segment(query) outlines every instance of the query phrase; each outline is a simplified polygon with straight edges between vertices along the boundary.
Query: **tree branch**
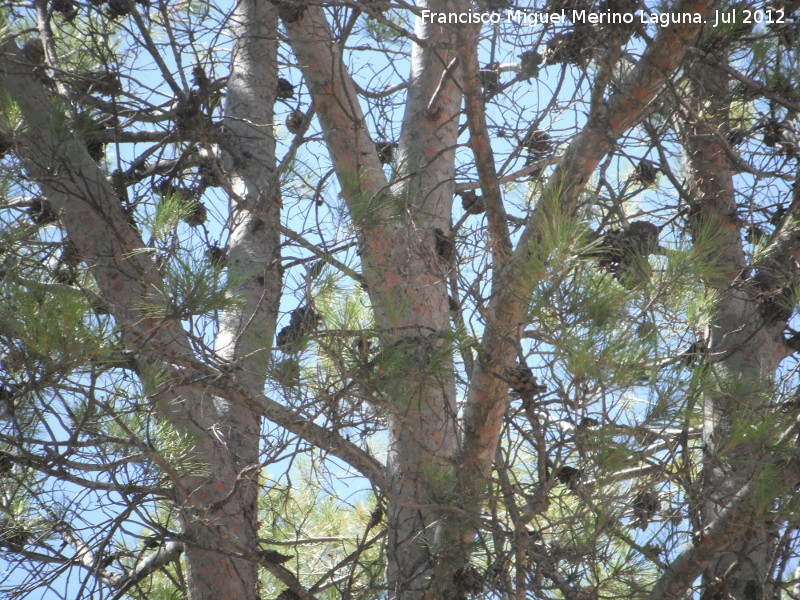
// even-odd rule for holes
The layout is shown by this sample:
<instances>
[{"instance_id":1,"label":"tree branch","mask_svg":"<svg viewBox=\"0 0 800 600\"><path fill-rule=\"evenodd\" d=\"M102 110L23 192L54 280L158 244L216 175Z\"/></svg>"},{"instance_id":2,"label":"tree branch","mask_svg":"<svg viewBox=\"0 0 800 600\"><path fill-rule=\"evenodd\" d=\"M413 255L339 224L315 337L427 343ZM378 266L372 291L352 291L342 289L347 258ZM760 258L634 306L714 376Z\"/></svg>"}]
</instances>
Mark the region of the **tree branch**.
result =
<instances>
[{"instance_id":1,"label":"tree branch","mask_svg":"<svg viewBox=\"0 0 800 600\"><path fill-rule=\"evenodd\" d=\"M181 360L172 364L171 369L164 374L175 384L192 387L239 404L279 425L302 439L342 460L357 470L379 489L385 489L385 469L377 460L354 444L346 440L338 434L318 425L296 412L264 395L258 396L248 393L237 380L235 376L222 371L213 369L199 362Z\"/></svg>"},{"instance_id":2,"label":"tree branch","mask_svg":"<svg viewBox=\"0 0 800 600\"><path fill-rule=\"evenodd\" d=\"M388 186L373 142L364 124L364 116L360 106L355 86L342 60L341 51L333 39L332 32L322 9L315 5L306 5L302 14L296 21L284 22L288 37L314 101L314 106L321 124L324 137L345 199L354 215L362 214L366 205Z\"/></svg>"},{"instance_id":3,"label":"tree branch","mask_svg":"<svg viewBox=\"0 0 800 600\"><path fill-rule=\"evenodd\" d=\"M577 199L587 184L591 174L618 138L643 118L649 105L681 62L703 25L676 23L663 28L618 91L605 104L599 103L596 111L589 115L587 125L571 143L541 195L545 200L537 205L506 269L496 274L494 287L497 291L490 304L482 348L474 370L464 418L464 462L475 467L474 476L481 480L487 474L494 456L506 403L507 390L502 371L513 363L527 308L527 301L537 276L524 267L528 262L529 249L537 246L542 235L542 229L552 218L550 211L555 203L560 211L569 214L578 211ZM673 8L676 13L690 12L705 16L714 0L682 0Z\"/></svg>"},{"instance_id":4,"label":"tree branch","mask_svg":"<svg viewBox=\"0 0 800 600\"><path fill-rule=\"evenodd\" d=\"M480 77L480 68L477 55L476 32L475 28L459 26L457 32L464 51L461 55L462 86L466 104L466 113L470 134L470 145L474 155L488 220L492 246L494 269L503 270L511 253L512 245L507 223L507 217L500 191L500 185L495 168L495 162L486 120L486 114Z\"/></svg>"},{"instance_id":5,"label":"tree branch","mask_svg":"<svg viewBox=\"0 0 800 600\"><path fill-rule=\"evenodd\" d=\"M694 544L686 549L672 561L656 583L649 595L647 600L680 600L684 598L693 581L703 573L721 553L738 539L742 539L757 517L754 508L755 493L761 483L757 478L738 491L725 509L721 511L713 522L698 534ZM800 482L800 458L794 457L788 465L781 465L780 472L784 473L784 489L790 489Z\"/></svg>"},{"instance_id":6,"label":"tree branch","mask_svg":"<svg viewBox=\"0 0 800 600\"><path fill-rule=\"evenodd\" d=\"M171 562L178 559L183 550L183 543L172 541L167 543L148 556L141 560L131 572L123 576L113 579L110 584L118 589L109 600L120 600L125 596L129 589L146 577Z\"/></svg>"}]
</instances>

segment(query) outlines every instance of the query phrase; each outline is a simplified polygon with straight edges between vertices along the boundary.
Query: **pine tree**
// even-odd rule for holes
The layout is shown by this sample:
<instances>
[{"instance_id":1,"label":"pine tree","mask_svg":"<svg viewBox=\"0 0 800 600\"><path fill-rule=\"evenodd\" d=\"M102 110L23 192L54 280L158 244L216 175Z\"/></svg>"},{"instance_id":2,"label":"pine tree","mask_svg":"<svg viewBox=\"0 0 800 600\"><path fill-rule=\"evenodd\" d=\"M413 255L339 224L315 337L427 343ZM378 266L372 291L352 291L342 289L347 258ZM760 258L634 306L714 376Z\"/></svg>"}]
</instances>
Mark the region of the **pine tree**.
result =
<instances>
[{"instance_id":1,"label":"pine tree","mask_svg":"<svg viewBox=\"0 0 800 600\"><path fill-rule=\"evenodd\" d=\"M415 6L367 0L341 3L243 0L232 5L138 0L39 0L0 8L0 266L0 566L11 575L0 588L8 597L221 598L452 600L471 598L776 598L797 595L797 484L797 350L800 141L796 2L716 4L709 0L677 0L668 7L630 2L533 2L523 7L497 1L425 0ZM527 27L521 17L563 11L567 20ZM496 19L496 24L441 22L471 12ZM647 24L657 10L675 19Z\"/></svg>"}]
</instances>

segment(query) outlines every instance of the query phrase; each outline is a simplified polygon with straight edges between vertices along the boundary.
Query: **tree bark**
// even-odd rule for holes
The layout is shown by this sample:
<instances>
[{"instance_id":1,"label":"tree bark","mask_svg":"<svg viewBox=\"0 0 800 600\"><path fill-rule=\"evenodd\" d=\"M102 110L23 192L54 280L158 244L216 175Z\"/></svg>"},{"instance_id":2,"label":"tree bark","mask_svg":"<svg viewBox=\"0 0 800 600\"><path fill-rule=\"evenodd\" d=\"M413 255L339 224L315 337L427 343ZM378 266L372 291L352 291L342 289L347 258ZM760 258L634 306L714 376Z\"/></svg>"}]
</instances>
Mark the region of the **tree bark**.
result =
<instances>
[{"instance_id":1,"label":"tree bark","mask_svg":"<svg viewBox=\"0 0 800 600\"><path fill-rule=\"evenodd\" d=\"M756 428L745 432L748 423L762 423L771 411L769 404L779 363L785 355L782 333L787 319L775 318L764 310L770 292L759 282L758 275L747 278L745 254L738 221L732 165L723 146L729 120L728 109L729 97L728 78L723 69L694 63L688 71L693 98L699 100L682 111L676 122L683 149L688 181L689 222L697 240L711 235L715 241L718 272L707 284L720 296L706 334L706 379L711 390L704 398L704 447L706 468L703 483L703 523L715 522L736 496L770 459L768 440L756 437ZM709 564L703 583L703 599L729 598L737 600L751 600L771 597L771 553L774 525L764 520L763 509L751 503L749 513L742 514L742 531L725 551L719 552Z\"/></svg>"},{"instance_id":2,"label":"tree bark","mask_svg":"<svg viewBox=\"0 0 800 600\"><path fill-rule=\"evenodd\" d=\"M322 11L309 6L300 20L285 25L314 100L331 157L353 217L361 226L362 257L364 272L387 360L402 363L402 376L393 377L385 388L391 407L387 477L389 530L387 580L391 599L418 600L428 593L437 598L446 598L453 581L431 578L433 563L446 560L453 547L436 529L442 513L434 507L455 502L455 481L451 474L458 441L451 343L447 335L449 324L447 281L452 259L441 255L440 236L449 236L454 180L454 162L461 98L451 67L458 54L453 30L417 20L415 35L426 44L414 44L408 94L396 165L401 175L391 188L382 171L364 123L352 83L346 73ZM420 6L431 10L455 11L455 3L440 1ZM317 67L330 60L324 71Z\"/></svg>"},{"instance_id":3,"label":"tree bark","mask_svg":"<svg viewBox=\"0 0 800 600\"><path fill-rule=\"evenodd\" d=\"M85 144L67 129L65 116L55 109L33 67L11 42L0 48L0 89L15 102L26 125L20 133L16 150L30 177L39 186L81 256L90 266L103 298L121 330L128 346L134 351L139 370L144 372L182 356L189 363L193 354L190 343L178 320L158 317L142 307L166 300L156 292L165 288L154 262L142 251L145 246L138 232L132 228L112 187L96 163L88 155ZM157 399L162 415L194 441L195 459L206 466L206 474L171 473L183 523L191 599L222 598L257 598L257 571L253 563L235 558L243 551L254 552L256 520L255 485L248 468L258 463L258 420L248 409L212 398L205 391L179 384L148 390ZM262 349L269 326L262 314L271 315L274 330L274 294L279 285L271 281L272 304L255 307L252 288L244 311L259 312L255 328L262 327L261 331L245 330L242 319L230 314L221 338L220 351L232 355L224 333L236 330L241 344L238 351ZM262 111L262 136L271 134L271 107L250 106ZM266 238L259 243L273 260L277 241ZM249 362L244 373L251 377L260 367ZM263 390L263 369L260 386L250 380L250 385L260 396ZM256 352L256 361L265 362L264 353ZM265 151L272 147L267 141Z\"/></svg>"},{"instance_id":4,"label":"tree bark","mask_svg":"<svg viewBox=\"0 0 800 600\"><path fill-rule=\"evenodd\" d=\"M275 140L273 134L274 104L277 87L277 11L274 5L256 0L242 0L236 4L231 18L232 34L235 41L231 63L224 123L227 148L235 155L226 157L225 172L230 177L228 263L230 272L235 273L237 283L232 291L242 302L236 309L223 314L215 342L217 356L234 365L238 382L247 394L257 398L263 393L281 293L280 256L280 192L276 174ZM228 482L202 502L206 504L224 502L213 521L236 539L236 543L252 552L257 548L258 498L258 481L261 420L258 414L239 404L218 396L214 398L216 432L236 479ZM185 518L185 529L190 540L205 540L197 544L186 544L186 559L191 600L226 597L258 599L258 564L250 560L233 558L214 547L215 532L198 519ZM212 480L222 480L223 465L212 463Z\"/></svg>"}]
</instances>

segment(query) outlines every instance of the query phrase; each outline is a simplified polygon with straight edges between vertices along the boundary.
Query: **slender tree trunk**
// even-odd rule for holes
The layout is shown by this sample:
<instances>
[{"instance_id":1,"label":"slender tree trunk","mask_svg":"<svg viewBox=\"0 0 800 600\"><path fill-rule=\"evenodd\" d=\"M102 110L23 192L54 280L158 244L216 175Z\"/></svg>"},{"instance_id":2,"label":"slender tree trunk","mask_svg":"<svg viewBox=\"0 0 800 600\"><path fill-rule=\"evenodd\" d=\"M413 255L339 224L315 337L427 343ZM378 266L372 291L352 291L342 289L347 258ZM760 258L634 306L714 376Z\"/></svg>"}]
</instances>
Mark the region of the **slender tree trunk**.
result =
<instances>
[{"instance_id":1,"label":"slender tree trunk","mask_svg":"<svg viewBox=\"0 0 800 600\"><path fill-rule=\"evenodd\" d=\"M153 291L164 289L163 281L138 232L131 227L110 182L87 152L85 143L67 129L63 116L57 115L34 68L12 43L6 43L0 53L0 90L15 101L26 126L19 139L20 157L31 180L35 181L53 208L79 255L89 264L97 285L127 344L135 352L139 370L144 373L167 364L181 364L193 360L193 348L179 321L160 318L143 307L165 299ZM256 555L256 484L253 475L258 462L259 418L240 405L213 398L204 389L179 384L162 384L149 391L165 419L194 442L194 461L201 465L196 473L171 473L182 520L191 599L257 599L257 565L246 559ZM274 142L272 138L272 109L275 73L263 65L275 63L275 16L269 3L245 1L237 5L236 15L240 38L235 56L228 112L231 130L248 138L240 143L260 152L250 164L235 163L232 179L234 232L231 239L231 256L245 274L239 290L244 300L241 312L226 315L216 344L221 357L236 361L237 381L256 397L262 397L268 347L274 328L280 282L277 273L277 201L266 183L274 173Z\"/></svg>"},{"instance_id":2,"label":"slender tree trunk","mask_svg":"<svg viewBox=\"0 0 800 600\"><path fill-rule=\"evenodd\" d=\"M230 176L228 264L238 283L233 292L242 300L238 309L224 314L216 340L216 350L219 357L235 365L237 378L244 391L256 397L263 393L271 345L274 334L281 288L279 245L280 196L276 180L275 140L273 136L274 104L277 79L277 11L271 3L254 0L240 0L230 20L235 41L228 87L225 123L226 145L235 155L226 158L226 171ZM250 560L233 558L230 551L238 546L252 552L256 550L259 447L261 419L257 414L238 404L215 397L216 418L213 429L221 450L218 462L209 462L213 470L208 494L203 493L205 506L222 502L219 512L207 515L215 526L209 529L202 520L189 518L184 522L189 540L203 540L207 543L187 543L186 556L191 600L227 598L254 599L258 597L258 564ZM232 543L214 539L216 528L230 534ZM223 479L223 472L229 473L229 480Z\"/></svg>"},{"instance_id":3,"label":"slender tree trunk","mask_svg":"<svg viewBox=\"0 0 800 600\"><path fill-rule=\"evenodd\" d=\"M393 413L391 422L388 464L388 483L390 495L387 581L392 599L448 598L453 582L432 577L435 562L450 561L456 548L439 527L453 515L419 505L462 505L454 475L454 460L459 444L455 398L447 287L448 277L456 259L450 229L454 179L454 160L462 95L455 81L459 70L452 68L458 52L454 31L417 20L415 34L428 45L413 45L408 95L399 147L398 169L406 178L393 190L406 215L395 223L392 247L379 259L396 275L372 295L375 305L398 297L402 290L414 294L405 301L401 322L395 320L396 309L379 311L384 315L381 325L387 344L409 345L409 371L414 374L392 395ZM449 12L459 10L454 2L435 0L418 5L422 9ZM365 233L376 241L378 231Z\"/></svg>"},{"instance_id":4,"label":"slender tree trunk","mask_svg":"<svg viewBox=\"0 0 800 600\"><path fill-rule=\"evenodd\" d=\"M706 376L713 391L704 398L704 446L706 469L703 485L703 520L706 525L712 523L768 461L766 440L758 436L754 424L763 422L770 410L768 406L778 365L785 355L781 333L786 321L776 320L763 310L764 293L755 277L747 278L745 257L735 203L732 165L722 145L728 125L728 82L723 70L694 64L689 71L694 99L703 99L681 115L677 123L686 162L689 198L689 217L696 237L712 235L717 240L719 276L709 282L720 298L706 334ZM758 516L765 509L752 504L747 530L726 551L719 554L711 564L704 579L704 599L720 598L749 600L772 597L769 584L772 543L772 529Z\"/></svg>"},{"instance_id":5,"label":"slender tree trunk","mask_svg":"<svg viewBox=\"0 0 800 600\"><path fill-rule=\"evenodd\" d=\"M452 581L435 582L431 576L434 563L445 558L452 548L438 543L441 512L434 506L453 503L455 484L453 473L454 457L459 444L449 326L447 279L454 257L447 255L454 181L454 160L461 95L456 84L454 62L458 53L452 30L418 21L415 35L427 42L425 46L414 45L408 98L396 165L401 175L399 183L390 189L366 129L354 90L322 11L309 6L300 19L286 24L290 40L314 100L344 196L355 221L360 225L364 273L386 357L399 368L385 388L391 407L387 472L389 529L387 583L392 600L420 600L428 590L435 598L445 598ZM420 7L452 12L458 9L454 3L441 1Z\"/></svg>"},{"instance_id":6,"label":"slender tree trunk","mask_svg":"<svg viewBox=\"0 0 800 600\"><path fill-rule=\"evenodd\" d=\"M512 365L534 275L525 269L531 249L554 204L543 201L529 223L516 250L511 255L498 190L489 190L491 171L481 164L484 197L495 204L486 208L492 222L493 294L487 313L486 332L472 374L464 417L463 443L459 441L452 383L444 374L451 358L448 350L446 361L437 351L447 347L442 334L448 329L446 280L448 257L437 239L449 233L452 201L453 153L457 139L456 122L462 99L456 77L462 77L458 57L476 53L476 40L459 41L455 28L417 21L414 35L424 43L414 46L406 112L400 141L397 184L391 188L379 166L356 94L322 10L311 5L284 24L313 100L344 196L361 237L361 256L385 356L404 356L402 381L390 380L386 389L392 409L388 466L389 532L387 579L391 600L441 600L457 595L453 575L469 561L470 518L477 518L507 405L504 369ZM547 188L548 197L557 198L567 212L576 211L578 198L590 176L615 139L638 122L699 31L698 24L679 24L664 28L620 90L603 103L598 101L584 131L571 145ZM492 160L485 128L475 116L478 95L476 54L465 61L470 92L472 148L481 161ZM436 12L465 12L471 9L464 3L435 0L418 6ZM707 14L711 0L683 0L674 10ZM438 356L440 370L430 366ZM449 503L449 512L436 508Z\"/></svg>"}]
</instances>

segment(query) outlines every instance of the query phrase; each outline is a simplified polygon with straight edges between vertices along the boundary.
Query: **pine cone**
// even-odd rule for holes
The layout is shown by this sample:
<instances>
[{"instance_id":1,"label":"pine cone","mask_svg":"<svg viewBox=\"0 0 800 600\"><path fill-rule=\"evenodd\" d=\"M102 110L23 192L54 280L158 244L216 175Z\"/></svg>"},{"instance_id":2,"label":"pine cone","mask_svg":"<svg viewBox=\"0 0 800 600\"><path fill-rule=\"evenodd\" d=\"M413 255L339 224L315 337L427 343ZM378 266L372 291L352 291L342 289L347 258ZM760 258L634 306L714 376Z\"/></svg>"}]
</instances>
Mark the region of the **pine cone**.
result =
<instances>
[{"instance_id":1,"label":"pine cone","mask_svg":"<svg viewBox=\"0 0 800 600\"><path fill-rule=\"evenodd\" d=\"M607 14L618 15L631 14L635 12L639 5L638 0L604 0L598 7L599 12ZM630 30L634 27L632 23L616 22L603 23L600 27L603 31L612 32L616 30L624 32Z\"/></svg>"},{"instance_id":2,"label":"pine cone","mask_svg":"<svg viewBox=\"0 0 800 600\"><path fill-rule=\"evenodd\" d=\"M459 569L453 574L453 581L457 594L457 598L466 598L468 594L478 594L483 588L484 581L483 577L474 566L470 565Z\"/></svg>"},{"instance_id":3,"label":"pine cone","mask_svg":"<svg viewBox=\"0 0 800 600\"><path fill-rule=\"evenodd\" d=\"M511 390L519 395L526 400L531 400L534 396L547 392L546 387L538 384L536 377L534 377L530 368L526 364L519 363L506 370L506 379Z\"/></svg>"},{"instance_id":4,"label":"pine cone","mask_svg":"<svg viewBox=\"0 0 800 600\"><path fill-rule=\"evenodd\" d=\"M746 133L744 129L737 127L733 127L735 128L730 129L726 135L726 139L728 143L732 146L737 146L743 142L747 137Z\"/></svg>"},{"instance_id":5,"label":"pine cone","mask_svg":"<svg viewBox=\"0 0 800 600\"><path fill-rule=\"evenodd\" d=\"M634 499L632 506L634 516L638 522L638 526L641 530L645 530L652 519L660 509L660 499L657 493L652 489L640 490Z\"/></svg>"},{"instance_id":6,"label":"pine cone","mask_svg":"<svg viewBox=\"0 0 800 600\"><path fill-rule=\"evenodd\" d=\"M449 311L453 312L457 312L460 308L459 304L453 297L448 295L448 305Z\"/></svg>"},{"instance_id":7,"label":"pine cone","mask_svg":"<svg viewBox=\"0 0 800 600\"><path fill-rule=\"evenodd\" d=\"M272 550L262 550L260 553L261 557L266 561L273 564L281 564L286 562L294 558L290 555L283 555L276 551Z\"/></svg>"},{"instance_id":8,"label":"pine cone","mask_svg":"<svg viewBox=\"0 0 800 600\"><path fill-rule=\"evenodd\" d=\"M4 136L0 131L0 159L4 158L7 153L13 149L13 142L11 138Z\"/></svg>"},{"instance_id":9,"label":"pine cone","mask_svg":"<svg viewBox=\"0 0 800 600\"><path fill-rule=\"evenodd\" d=\"M195 200L195 192L191 188L174 185L168 180L164 180L152 189L163 196L168 196L183 203L187 204Z\"/></svg>"},{"instance_id":10,"label":"pine cone","mask_svg":"<svg viewBox=\"0 0 800 600\"><path fill-rule=\"evenodd\" d=\"M455 244L452 237L452 231L449 235L439 228L434 229L436 253L445 263L452 264L456 258L456 251Z\"/></svg>"},{"instance_id":11,"label":"pine cone","mask_svg":"<svg viewBox=\"0 0 800 600\"><path fill-rule=\"evenodd\" d=\"M202 99L199 90L191 89L185 97L181 98L175 109L176 124L179 130L184 131L194 131L203 127L205 123L205 116L202 111Z\"/></svg>"},{"instance_id":12,"label":"pine cone","mask_svg":"<svg viewBox=\"0 0 800 600\"><path fill-rule=\"evenodd\" d=\"M283 352L291 352L296 351L297 347L302 339L302 331L290 325L282 328L276 336L276 347Z\"/></svg>"},{"instance_id":13,"label":"pine cone","mask_svg":"<svg viewBox=\"0 0 800 600\"><path fill-rule=\"evenodd\" d=\"M68 267L74 269L80 264L81 260L76 244L71 239L67 238L62 241L61 250L61 262Z\"/></svg>"},{"instance_id":14,"label":"pine cone","mask_svg":"<svg viewBox=\"0 0 800 600\"><path fill-rule=\"evenodd\" d=\"M292 23L301 19L306 9L305 3L301 0L270 0L272 4L277 5L280 18L286 23Z\"/></svg>"},{"instance_id":15,"label":"pine cone","mask_svg":"<svg viewBox=\"0 0 800 600\"><path fill-rule=\"evenodd\" d=\"M112 96L122 90L121 82L117 73L105 70L98 70L85 73L73 80L71 86L76 91L85 94L94 93L103 96Z\"/></svg>"},{"instance_id":16,"label":"pine cone","mask_svg":"<svg viewBox=\"0 0 800 600\"><path fill-rule=\"evenodd\" d=\"M573 491L579 489L581 485L583 476L583 472L579 469L569 466L562 466L556 474L557 479L564 485Z\"/></svg>"},{"instance_id":17,"label":"pine cone","mask_svg":"<svg viewBox=\"0 0 800 600\"><path fill-rule=\"evenodd\" d=\"M277 84L276 97L280 99L290 99L294 97L294 85L284 78L278 77Z\"/></svg>"},{"instance_id":18,"label":"pine cone","mask_svg":"<svg viewBox=\"0 0 800 600\"><path fill-rule=\"evenodd\" d=\"M658 249L658 228L651 223L644 221L634 221L625 230L612 230L602 236L602 246L586 254L598 258L598 267L612 272L617 279L627 287L631 287L648 279L650 274L644 263L649 255L655 253Z\"/></svg>"},{"instance_id":19,"label":"pine cone","mask_svg":"<svg viewBox=\"0 0 800 600\"><path fill-rule=\"evenodd\" d=\"M4 547L13 552L21 552L27 544L30 538L30 533L23 528L19 523L11 523L7 521L0 521L0 547Z\"/></svg>"},{"instance_id":20,"label":"pine cone","mask_svg":"<svg viewBox=\"0 0 800 600\"><path fill-rule=\"evenodd\" d=\"M494 93L501 90L500 75L498 70L492 67L488 67L480 70L479 74L481 86L486 93Z\"/></svg>"},{"instance_id":21,"label":"pine cone","mask_svg":"<svg viewBox=\"0 0 800 600\"><path fill-rule=\"evenodd\" d=\"M52 5L53 11L62 14L64 17L65 22L70 22L76 17L78 12L76 4L73 0L53 0Z\"/></svg>"},{"instance_id":22,"label":"pine cone","mask_svg":"<svg viewBox=\"0 0 800 600\"><path fill-rule=\"evenodd\" d=\"M370 361L370 357L373 350L373 341L365 335L357 337L350 343L350 348L359 359L365 362Z\"/></svg>"},{"instance_id":23,"label":"pine cone","mask_svg":"<svg viewBox=\"0 0 800 600\"><path fill-rule=\"evenodd\" d=\"M529 79L534 77L538 77L539 72L539 68L543 61L543 56L534 50L529 50L520 54L520 62L519 77L522 79Z\"/></svg>"},{"instance_id":24,"label":"pine cone","mask_svg":"<svg viewBox=\"0 0 800 600\"><path fill-rule=\"evenodd\" d=\"M57 218L48 200L41 198L34 198L27 209L27 213L33 223L37 225L46 225L55 222Z\"/></svg>"},{"instance_id":25,"label":"pine cone","mask_svg":"<svg viewBox=\"0 0 800 600\"><path fill-rule=\"evenodd\" d=\"M588 10L592 8L593 4L592 0L547 0L546 5L546 10L552 12L560 12L564 11L568 16L571 15L573 10Z\"/></svg>"},{"instance_id":26,"label":"pine cone","mask_svg":"<svg viewBox=\"0 0 800 600\"><path fill-rule=\"evenodd\" d=\"M86 143L87 152L92 159L96 162L101 162L105 157L105 144L95 139L89 139Z\"/></svg>"},{"instance_id":27,"label":"pine cone","mask_svg":"<svg viewBox=\"0 0 800 600\"><path fill-rule=\"evenodd\" d=\"M745 239L748 243L754 244L758 244L764 239L765 233L763 229L756 225L752 225L747 228L746 232Z\"/></svg>"},{"instance_id":28,"label":"pine cone","mask_svg":"<svg viewBox=\"0 0 800 600\"><path fill-rule=\"evenodd\" d=\"M108 0L109 12L109 17L112 19L116 19L130 14L134 7L132 0Z\"/></svg>"},{"instance_id":29,"label":"pine cone","mask_svg":"<svg viewBox=\"0 0 800 600\"><path fill-rule=\"evenodd\" d=\"M277 348L286 353L292 353L301 350L303 338L315 329L321 320L321 316L309 304L296 309L291 313L289 325L281 329L276 338L276 344Z\"/></svg>"},{"instance_id":30,"label":"pine cone","mask_svg":"<svg viewBox=\"0 0 800 600\"><path fill-rule=\"evenodd\" d=\"M528 133L520 144L528 150L528 155L531 161L538 160L547 156L552 152L553 146L550 135L546 131L536 130Z\"/></svg>"},{"instance_id":31,"label":"pine cone","mask_svg":"<svg viewBox=\"0 0 800 600\"><path fill-rule=\"evenodd\" d=\"M203 203L199 201L192 201L187 207L187 211L183 221L192 228L197 227L205 223L207 219L207 210Z\"/></svg>"},{"instance_id":32,"label":"pine cone","mask_svg":"<svg viewBox=\"0 0 800 600\"><path fill-rule=\"evenodd\" d=\"M285 124L289 131L294 134L298 134L302 129L305 123L305 115L302 111L298 110L294 110L286 117Z\"/></svg>"},{"instance_id":33,"label":"pine cone","mask_svg":"<svg viewBox=\"0 0 800 600\"><path fill-rule=\"evenodd\" d=\"M651 185L655 182L658 172L658 168L650 161L646 160L642 160L637 166L635 170L637 180L643 185L647 187Z\"/></svg>"},{"instance_id":34,"label":"pine cone","mask_svg":"<svg viewBox=\"0 0 800 600\"><path fill-rule=\"evenodd\" d=\"M577 29L554 35L548 42L544 55L545 65L560 64L572 64L578 66L582 66L590 57L592 53L593 37L590 30L583 28L579 30Z\"/></svg>"},{"instance_id":35,"label":"pine cone","mask_svg":"<svg viewBox=\"0 0 800 600\"><path fill-rule=\"evenodd\" d=\"M77 281L77 274L75 270L67 267L59 269L53 273L53 280L59 283L67 285L74 285Z\"/></svg>"},{"instance_id":36,"label":"pine cone","mask_svg":"<svg viewBox=\"0 0 800 600\"><path fill-rule=\"evenodd\" d=\"M210 161L202 163L198 169L198 174L200 178L200 184L203 189L207 187L220 187L223 183L223 178L219 176L212 163Z\"/></svg>"},{"instance_id":37,"label":"pine cone","mask_svg":"<svg viewBox=\"0 0 800 600\"><path fill-rule=\"evenodd\" d=\"M377 141L375 144L375 148L381 165L385 165L391 163L394 157L394 151L399 145L395 142Z\"/></svg>"},{"instance_id":38,"label":"pine cone","mask_svg":"<svg viewBox=\"0 0 800 600\"><path fill-rule=\"evenodd\" d=\"M22 48L23 55L32 63L38 65L45 63L45 51L43 41L38 37L32 37L26 41Z\"/></svg>"},{"instance_id":39,"label":"pine cone","mask_svg":"<svg viewBox=\"0 0 800 600\"><path fill-rule=\"evenodd\" d=\"M771 148L776 146L782 139L781 133L783 124L774 118L772 118L761 125L764 132L763 137L763 141L764 145Z\"/></svg>"},{"instance_id":40,"label":"pine cone","mask_svg":"<svg viewBox=\"0 0 800 600\"><path fill-rule=\"evenodd\" d=\"M325 260L320 259L314 262L310 267L308 272L310 279L315 279L320 276L326 264L327 264Z\"/></svg>"},{"instance_id":41,"label":"pine cone","mask_svg":"<svg viewBox=\"0 0 800 600\"><path fill-rule=\"evenodd\" d=\"M127 177L123 171L119 169L115 169L108 178L114 193L123 205L129 204L129 198L127 189L127 185L129 181Z\"/></svg>"},{"instance_id":42,"label":"pine cone","mask_svg":"<svg viewBox=\"0 0 800 600\"><path fill-rule=\"evenodd\" d=\"M460 193L462 201L462 208L467 214L474 215L480 214L485 212L485 205L482 197L478 196L476 192L472 190L468 190Z\"/></svg>"},{"instance_id":43,"label":"pine cone","mask_svg":"<svg viewBox=\"0 0 800 600\"><path fill-rule=\"evenodd\" d=\"M512 7L513 5L510 0L486 0L485 4L488 11L493 12L498 12L503 11Z\"/></svg>"},{"instance_id":44,"label":"pine cone","mask_svg":"<svg viewBox=\"0 0 800 600\"><path fill-rule=\"evenodd\" d=\"M0 383L0 402L11 406L15 397L15 391L13 387L8 387L2 383ZM10 408L6 407L6 412Z\"/></svg>"},{"instance_id":45,"label":"pine cone","mask_svg":"<svg viewBox=\"0 0 800 600\"><path fill-rule=\"evenodd\" d=\"M10 454L0 450L0 476L4 476L11 472L13 466L13 462Z\"/></svg>"},{"instance_id":46,"label":"pine cone","mask_svg":"<svg viewBox=\"0 0 800 600\"><path fill-rule=\"evenodd\" d=\"M786 288L780 289L775 292L761 294L757 299L759 313L765 323L770 323L787 322L791 317L794 312L795 292L795 288L791 286Z\"/></svg>"},{"instance_id":47,"label":"pine cone","mask_svg":"<svg viewBox=\"0 0 800 600\"><path fill-rule=\"evenodd\" d=\"M368 530L374 528L382 522L384 514L382 506L378 505L371 514L367 527Z\"/></svg>"},{"instance_id":48,"label":"pine cone","mask_svg":"<svg viewBox=\"0 0 800 600\"><path fill-rule=\"evenodd\" d=\"M305 331L310 331L316 328L322 316L309 305L305 305L296 309L291 313L290 322L292 326L302 327Z\"/></svg>"},{"instance_id":49,"label":"pine cone","mask_svg":"<svg viewBox=\"0 0 800 600\"><path fill-rule=\"evenodd\" d=\"M651 223L644 221L633 221L626 230L628 236L631 241L633 250L645 256L655 253L658 249L658 240L659 230L657 226Z\"/></svg>"}]
</instances>

